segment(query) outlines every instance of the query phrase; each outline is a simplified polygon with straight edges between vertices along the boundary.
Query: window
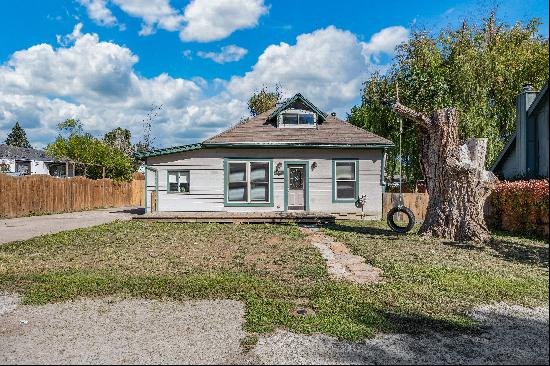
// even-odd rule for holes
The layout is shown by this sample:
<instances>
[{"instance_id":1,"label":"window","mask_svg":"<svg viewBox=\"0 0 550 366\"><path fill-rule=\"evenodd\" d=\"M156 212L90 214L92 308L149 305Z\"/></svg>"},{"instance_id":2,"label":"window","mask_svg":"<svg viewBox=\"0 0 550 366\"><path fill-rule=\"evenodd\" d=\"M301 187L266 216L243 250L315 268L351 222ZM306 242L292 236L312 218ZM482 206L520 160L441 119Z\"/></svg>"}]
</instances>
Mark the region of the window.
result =
<instances>
[{"instance_id":1,"label":"window","mask_svg":"<svg viewBox=\"0 0 550 366\"><path fill-rule=\"evenodd\" d=\"M284 127L315 127L316 123L316 119L314 113L308 111L296 110L287 110L280 115L279 120L279 126Z\"/></svg>"},{"instance_id":2,"label":"window","mask_svg":"<svg viewBox=\"0 0 550 366\"><path fill-rule=\"evenodd\" d=\"M357 189L358 187L358 161L333 161L333 196L335 202L341 201L346 202L355 201L358 195Z\"/></svg>"},{"instance_id":3,"label":"window","mask_svg":"<svg viewBox=\"0 0 550 366\"><path fill-rule=\"evenodd\" d=\"M168 171L168 180L167 193L190 193L190 171Z\"/></svg>"},{"instance_id":4,"label":"window","mask_svg":"<svg viewBox=\"0 0 550 366\"><path fill-rule=\"evenodd\" d=\"M227 203L256 204L261 204L270 203L271 193L271 166L269 161L228 161L226 166L227 172L227 176L226 199Z\"/></svg>"}]
</instances>

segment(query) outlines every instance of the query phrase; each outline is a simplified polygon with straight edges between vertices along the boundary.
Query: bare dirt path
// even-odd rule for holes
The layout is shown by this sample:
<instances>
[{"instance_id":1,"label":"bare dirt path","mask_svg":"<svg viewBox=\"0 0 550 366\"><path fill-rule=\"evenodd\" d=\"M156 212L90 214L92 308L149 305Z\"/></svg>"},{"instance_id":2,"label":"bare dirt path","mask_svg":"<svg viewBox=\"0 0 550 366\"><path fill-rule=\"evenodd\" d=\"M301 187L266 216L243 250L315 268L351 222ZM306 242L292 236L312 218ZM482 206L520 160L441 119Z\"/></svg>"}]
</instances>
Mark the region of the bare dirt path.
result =
<instances>
[{"instance_id":1,"label":"bare dirt path","mask_svg":"<svg viewBox=\"0 0 550 366\"><path fill-rule=\"evenodd\" d=\"M111 222L117 220L129 220L133 214L137 214L141 209L127 207L129 208L110 208L87 211L37 216L33 216L18 218L0 220L0 244L7 243L13 241L30 239L37 236L98 225Z\"/></svg>"}]
</instances>

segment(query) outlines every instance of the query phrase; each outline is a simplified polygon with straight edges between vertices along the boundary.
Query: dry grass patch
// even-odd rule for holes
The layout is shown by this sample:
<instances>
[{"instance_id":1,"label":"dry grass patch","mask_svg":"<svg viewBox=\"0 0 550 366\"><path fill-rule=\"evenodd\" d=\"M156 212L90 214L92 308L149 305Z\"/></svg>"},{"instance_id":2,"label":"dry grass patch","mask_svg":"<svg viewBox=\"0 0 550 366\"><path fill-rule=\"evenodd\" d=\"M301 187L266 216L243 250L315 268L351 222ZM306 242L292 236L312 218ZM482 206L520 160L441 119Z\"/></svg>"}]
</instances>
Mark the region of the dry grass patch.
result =
<instances>
[{"instance_id":1,"label":"dry grass patch","mask_svg":"<svg viewBox=\"0 0 550 366\"><path fill-rule=\"evenodd\" d=\"M60 233L2 246L0 252L0 272L24 274L67 271L115 272L119 275L131 276L162 275L178 276L196 273L214 273L222 271L244 272L277 280L296 281L297 274L301 274L300 280L311 282L323 273L307 271L311 266L322 265L322 260L315 250L303 240L303 234L294 225L243 225L188 223L152 223L135 221L117 223Z\"/></svg>"}]
</instances>

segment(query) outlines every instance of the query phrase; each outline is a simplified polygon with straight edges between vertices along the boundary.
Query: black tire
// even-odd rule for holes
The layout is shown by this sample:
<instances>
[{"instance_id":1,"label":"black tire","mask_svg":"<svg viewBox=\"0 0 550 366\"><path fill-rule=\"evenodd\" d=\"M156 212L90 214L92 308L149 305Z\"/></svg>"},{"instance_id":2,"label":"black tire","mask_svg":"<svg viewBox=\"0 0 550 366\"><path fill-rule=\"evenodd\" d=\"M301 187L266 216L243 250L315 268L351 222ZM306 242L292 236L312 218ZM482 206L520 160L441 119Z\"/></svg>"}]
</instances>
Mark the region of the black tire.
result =
<instances>
[{"instance_id":1,"label":"black tire","mask_svg":"<svg viewBox=\"0 0 550 366\"><path fill-rule=\"evenodd\" d=\"M404 234L410 231L414 227L415 221L415 216L409 208L405 207L394 207L388 212L387 217L387 223L390 228L395 232ZM395 223L394 218L395 213L399 212L404 213L408 218L408 222L407 226L400 226Z\"/></svg>"}]
</instances>

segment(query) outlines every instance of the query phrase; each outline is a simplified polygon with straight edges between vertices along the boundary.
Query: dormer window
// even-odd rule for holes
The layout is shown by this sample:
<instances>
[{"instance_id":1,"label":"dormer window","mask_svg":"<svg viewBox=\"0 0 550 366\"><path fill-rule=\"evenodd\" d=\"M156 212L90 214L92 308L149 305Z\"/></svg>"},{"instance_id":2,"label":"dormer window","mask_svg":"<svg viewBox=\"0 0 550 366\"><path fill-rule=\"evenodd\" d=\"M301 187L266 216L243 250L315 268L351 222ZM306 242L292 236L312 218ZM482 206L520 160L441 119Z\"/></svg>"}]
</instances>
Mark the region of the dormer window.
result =
<instances>
[{"instance_id":1,"label":"dormer window","mask_svg":"<svg viewBox=\"0 0 550 366\"><path fill-rule=\"evenodd\" d=\"M278 127L303 128L312 128L316 127L317 121L317 117L315 113L305 110L289 109L280 113L278 117Z\"/></svg>"}]
</instances>

